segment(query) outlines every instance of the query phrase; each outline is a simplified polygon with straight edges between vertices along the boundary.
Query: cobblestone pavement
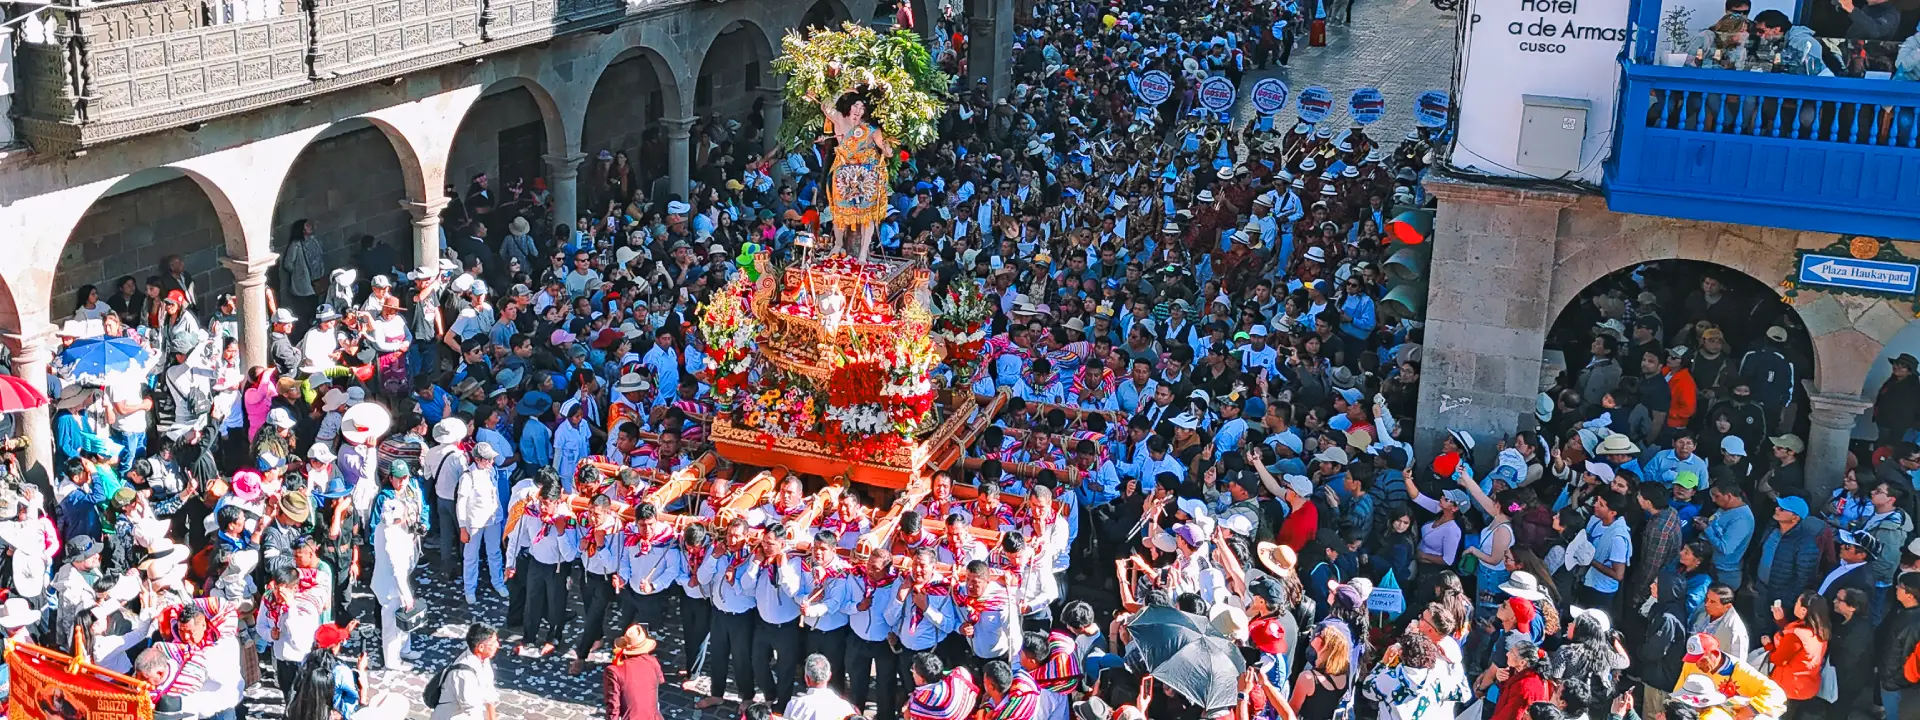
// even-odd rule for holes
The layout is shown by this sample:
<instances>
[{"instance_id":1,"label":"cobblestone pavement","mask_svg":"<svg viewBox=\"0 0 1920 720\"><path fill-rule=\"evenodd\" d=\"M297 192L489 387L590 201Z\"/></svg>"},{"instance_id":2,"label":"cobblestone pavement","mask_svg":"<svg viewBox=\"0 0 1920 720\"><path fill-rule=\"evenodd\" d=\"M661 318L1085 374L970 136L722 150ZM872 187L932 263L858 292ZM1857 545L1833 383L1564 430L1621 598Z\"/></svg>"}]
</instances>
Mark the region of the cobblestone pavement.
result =
<instances>
[{"instance_id":1,"label":"cobblestone pavement","mask_svg":"<svg viewBox=\"0 0 1920 720\"><path fill-rule=\"evenodd\" d=\"M1243 78L1237 115L1243 121L1254 114L1247 93L1253 83L1265 77L1278 77L1287 84L1292 95L1287 108L1276 119L1275 127L1285 131L1296 121L1298 93L1310 86L1319 85L1333 92L1334 108L1326 121L1337 128L1348 127L1347 98L1354 88L1377 87L1388 103L1384 117L1369 129L1368 135L1390 147L1413 127L1412 98L1426 90L1448 91L1456 54L1455 32L1457 13L1437 11L1427 0L1354 0L1352 26L1342 24L1338 16L1329 21L1328 46L1321 48L1295 47L1289 67L1249 73Z\"/></svg>"},{"instance_id":2,"label":"cobblestone pavement","mask_svg":"<svg viewBox=\"0 0 1920 720\"><path fill-rule=\"evenodd\" d=\"M1454 60L1454 14L1437 12L1426 0L1356 0L1353 25L1331 24L1327 48L1296 48L1289 67L1247 74L1245 85L1268 75L1283 78L1294 93L1316 83L1333 91L1338 102L1330 121L1346 123L1345 97L1353 88L1377 86L1388 100L1388 109L1373 135L1389 145L1412 127L1411 98L1423 90L1446 89ZM467 624L478 620L498 626L504 622L506 601L483 588L477 608L468 608L454 582L425 567L415 574L430 580L418 589L420 601L428 603L431 631L414 635L413 648L424 655L410 672L380 670L377 650L370 647L376 691L396 692L414 701L413 718L429 718L419 699L429 676L460 653ZM496 679L502 694L500 717L518 720L581 720L600 716L603 653L579 675L567 674L569 661L562 652L543 659L512 655L510 645L495 659ZM661 629L657 654L668 673L668 685L661 687L662 713L675 720L715 720L737 717L737 703L702 712L691 707L700 694L680 689L673 671L682 665L677 614ZM269 673L261 685L249 692L248 717L272 720L283 717L282 701ZM377 626L377 610L370 597L360 596L355 606L364 623ZM577 637L584 609L576 604L567 637ZM1291 126L1296 106L1290 103L1278 126ZM1238 111L1243 119L1252 112L1244 98Z\"/></svg>"}]
</instances>

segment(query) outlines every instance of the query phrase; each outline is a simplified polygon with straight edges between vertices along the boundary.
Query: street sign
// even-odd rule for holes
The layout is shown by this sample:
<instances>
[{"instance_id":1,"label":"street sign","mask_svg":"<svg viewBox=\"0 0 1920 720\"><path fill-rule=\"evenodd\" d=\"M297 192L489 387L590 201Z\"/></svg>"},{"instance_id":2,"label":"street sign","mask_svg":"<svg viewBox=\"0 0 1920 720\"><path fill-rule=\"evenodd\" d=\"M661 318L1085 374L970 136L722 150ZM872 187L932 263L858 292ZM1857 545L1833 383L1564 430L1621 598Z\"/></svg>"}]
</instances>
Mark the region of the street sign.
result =
<instances>
[{"instance_id":1,"label":"street sign","mask_svg":"<svg viewBox=\"0 0 1920 720\"><path fill-rule=\"evenodd\" d=\"M1386 105L1383 95L1377 88L1366 87L1354 90L1350 96L1349 103L1349 113L1354 122L1364 125L1378 121L1384 113Z\"/></svg>"},{"instance_id":2,"label":"street sign","mask_svg":"<svg viewBox=\"0 0 1920 720\"><path fill-rule=\"evenodd\" d=\"M1153 70L1145 73L1140 77L1137 87L1137 94L1143 102L1149 105L1156 106L1166 101L1172 94L1174 87L1172 79L1165 71Z\"/></svg>"},{"instance_id":3,"label":"street sign","mask_svg":"<svg viewBox=\"0 0 1920 720\"><path fill-rule=\"evenodd\" d=\"M1289 89L1286 83L1277 78L1269 78L1260 79L1250 88L1250 100L1257 113L1263 116L1271 116L1280 112L1286 105L1289 94Z\"/></svg>"},{"instance_id":4,"label":"street sign","mask_svg":"<svg viewBox=\"0 0 1920 720\"><path fill-rule=\"evenodd\" d=\"M1822 286L1900 295L1911 295L1920 289L1920 264L1879 261L1808 253L1801 256L1797 281L1803 285Z\"/></svg>"},{"instance_id":5,"label":"street sign","mask_svg":"<svg viewBox=\"0 0 1920 720\"><path fill-rule=\"evenodd\" d=\"M1228 112L1233 106L1237 93L1237 89L1234 83L1224 76L1211 76L1201 81L1199 89L1199 100L1202 106L1211 111L1218 113Z\"/></svg>"},{"instance_id":6,"label":"street sign","mask_svg":"<svg viewBox=\"0 0 1920 720\"><path fill-rule=\"evenodd\" d=\"M1416 126L1426 128L1436 128L1445 126L1450 112L1450 99L1446 91L1430 90L1420 94L1415 98L1414 115Z\"/></svg>"},{"instance_id":7,"label":"street sign","mask_svg":"<svg viewBox=\"0 0 1920 720\"><path fill-rule=\"evenodd\" d=\"M1330 112L1333 100L1331 93L1328 89L1320 86L1311 86L1300 92L1298 119L1311 124L1315 124L1325 119Z\"/></svg>"}]
</instances>

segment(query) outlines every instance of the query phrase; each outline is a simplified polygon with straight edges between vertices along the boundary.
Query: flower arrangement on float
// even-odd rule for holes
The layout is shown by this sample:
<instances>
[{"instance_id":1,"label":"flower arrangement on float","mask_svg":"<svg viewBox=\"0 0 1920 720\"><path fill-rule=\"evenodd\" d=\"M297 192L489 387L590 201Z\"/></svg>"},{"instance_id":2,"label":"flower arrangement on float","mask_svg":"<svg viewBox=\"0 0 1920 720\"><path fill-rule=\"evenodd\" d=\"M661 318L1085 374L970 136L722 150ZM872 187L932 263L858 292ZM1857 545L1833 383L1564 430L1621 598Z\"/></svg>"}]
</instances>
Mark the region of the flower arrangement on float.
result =
<instances>
[{"instance_id":1,"label":"flower arrangement on float","mask_svg":"<svg viewBox=\"0 0 1920 720\"><path fill-rule=\"evenodd\" d=\"M714 293L700 310L695 328L705 349L705 380L712 384L715 406L724 411L732 408L737 393L747 386L753 364L756 339L762 328L752 309L753 285L742 276Z\"/></svg>"},{"instance_id":2,"label":"flower arrangement on float","mask_svg":"<svg viewBox=\"0 0 1920 720\"><path fill-rule=\"evenodd\" d=\"M946 363L952 372L951 381L953 387L963 387L971 383L974 375L980 369L986 332L986 323L991 319L991 309L985 296L974 282L959 282L950 287L942 297L938 298L933 328L933 338L942 342L946 350Z\"/></svg>"},{"instance_id":3,"label":"flower arrangement on float","mask_svg":"<svg viewBox=\"0 0 1920 720\"><path fill-rule=\"evenodd\" d=\"M906 446L932 417L934 395L930 374L935 360L932 345L924 330L912 324L874 333L847 333L844 353L834 358L827 389L827 406L822 430L823 442L831 448L859 461Z\"/></svg>"}]
</instances>

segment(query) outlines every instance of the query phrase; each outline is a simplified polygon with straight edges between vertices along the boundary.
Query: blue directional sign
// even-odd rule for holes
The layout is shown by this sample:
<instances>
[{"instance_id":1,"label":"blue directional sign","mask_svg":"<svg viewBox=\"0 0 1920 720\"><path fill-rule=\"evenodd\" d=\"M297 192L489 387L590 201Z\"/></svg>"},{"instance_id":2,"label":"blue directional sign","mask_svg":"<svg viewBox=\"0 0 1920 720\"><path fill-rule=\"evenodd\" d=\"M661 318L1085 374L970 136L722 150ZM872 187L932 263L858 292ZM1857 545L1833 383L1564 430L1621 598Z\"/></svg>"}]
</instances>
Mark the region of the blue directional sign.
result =
<instances>
[{"instance_id":1,"label":"blue directional sign","mask_svg":"<svg viewBox=\"0 0 1920 720\"><path fill-rule=\"evenodd\" d=\"M1903 295L1911 295L1920 289L1920 264L1880 261L1808 253L1801 256L1797 282L1807 285L1832 287L1863 291Z\"/></svg>"}]
</instances>

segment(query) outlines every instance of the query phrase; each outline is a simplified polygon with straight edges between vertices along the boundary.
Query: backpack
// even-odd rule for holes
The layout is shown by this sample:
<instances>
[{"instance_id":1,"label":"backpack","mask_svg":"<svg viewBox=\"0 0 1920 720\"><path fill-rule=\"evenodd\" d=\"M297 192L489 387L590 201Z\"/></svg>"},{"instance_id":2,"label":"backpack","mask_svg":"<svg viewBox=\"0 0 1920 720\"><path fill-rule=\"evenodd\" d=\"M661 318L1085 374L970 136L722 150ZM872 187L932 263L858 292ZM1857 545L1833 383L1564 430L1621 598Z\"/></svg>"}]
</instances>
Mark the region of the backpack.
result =
<instances>
[{"instance_id":1,"label":"backpack","mask_svg":"<svg viewBox=\"0 0 1920 720\"><path fill-rule=\"evenodd\" d=\"M456 670L464 668L457 661L451 663L437 671L426 684L423 691L423 699L430 712L438 708L442 701L443 688L448 677Z\"/></svg>"}]
</instances>

